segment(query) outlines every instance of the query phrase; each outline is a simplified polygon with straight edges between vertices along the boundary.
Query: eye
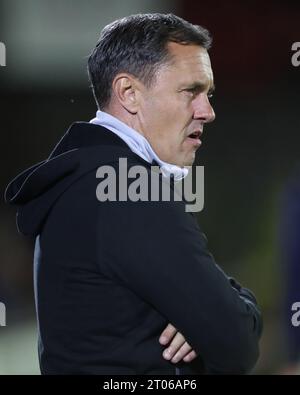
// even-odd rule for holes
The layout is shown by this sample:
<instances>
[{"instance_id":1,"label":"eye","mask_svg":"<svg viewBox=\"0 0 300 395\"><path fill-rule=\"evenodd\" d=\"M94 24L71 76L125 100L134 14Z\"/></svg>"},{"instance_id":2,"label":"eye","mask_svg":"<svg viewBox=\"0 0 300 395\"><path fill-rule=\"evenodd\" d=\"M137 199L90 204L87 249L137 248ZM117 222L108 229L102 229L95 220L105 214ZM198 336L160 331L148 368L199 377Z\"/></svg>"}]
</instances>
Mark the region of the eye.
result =
<instances>
[{"instance_id":1,"label":"eye","mask_svg":"<svg viewBox=\"0 0 300 395\"><path fill-rule=\"evenodd\" d=\"M191 89L185 89L185 93L186 91L189 95L189 96L193 97L193 98L197 96L198 92L199 93L197 89L193 88L189 88Z\"/></svg>"}]
</instances>

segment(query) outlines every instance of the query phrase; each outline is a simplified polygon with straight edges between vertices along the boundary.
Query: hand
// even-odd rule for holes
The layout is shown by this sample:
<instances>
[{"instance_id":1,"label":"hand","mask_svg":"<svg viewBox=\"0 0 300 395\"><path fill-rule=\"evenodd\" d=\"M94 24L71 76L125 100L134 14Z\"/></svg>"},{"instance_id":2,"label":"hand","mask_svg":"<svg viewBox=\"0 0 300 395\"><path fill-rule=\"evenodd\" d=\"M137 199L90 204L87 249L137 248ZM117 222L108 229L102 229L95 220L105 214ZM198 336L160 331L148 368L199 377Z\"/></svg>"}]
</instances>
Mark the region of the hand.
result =
<instances>
[{"instance_id":1,"label":"hand","mask_svg":"<svg viewBox=\"0 0 300 395\"><path fill-rule=\"evenodd\" d=\"M190 362L197 357L196 353L192 348L185 340L182 334L172 325L168 323L168 325L161 334L159 340L160 344L169 346L164 350L163 355L164 359L171 360L172 363L176 363L183 359L184 362ZM167 344L173 339L170 345Z\"/></svg>"}]
</instances>

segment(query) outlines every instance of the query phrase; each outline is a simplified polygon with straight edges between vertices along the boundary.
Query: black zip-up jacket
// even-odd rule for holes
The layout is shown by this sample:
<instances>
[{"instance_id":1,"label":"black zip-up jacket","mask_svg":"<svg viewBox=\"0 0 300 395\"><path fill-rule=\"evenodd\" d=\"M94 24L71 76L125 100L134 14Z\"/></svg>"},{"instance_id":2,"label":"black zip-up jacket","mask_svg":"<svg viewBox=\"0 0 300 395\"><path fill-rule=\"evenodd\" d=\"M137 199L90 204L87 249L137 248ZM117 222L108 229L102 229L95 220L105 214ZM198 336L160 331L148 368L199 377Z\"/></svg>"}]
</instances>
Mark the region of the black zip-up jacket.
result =
<instances>
[{"instance_id":1,"label":"black zip-up jacket","mask_svg":"<svg viewBox=\"0 0 300 395\"><path fill-rule=\"evenodd\" d=\"M136 165L144 166L151 175L151 165L132 152L118 136L100 126L79 122L72 125L47 159L23 172L10 183L6 191L6 201L18 206L17 222L20 233L36 237L34 260L35 293L39 330L39 352L41 373L48 374L242 374L250 372L259 357L258 344L262 326L261 316L254 295L224 274L207 249L207 241L192 213L186 212L184 202L161 201L155 202L133 201L99 202L95 193L100 180L96 177L97 168L104 165L112 165L117 171L119 158L127 158L129 167ZM199 356L190 363L180 362L175 364L162 358L164 348L159 342L160 334L169 322L173 324Z\"/></svg>"}]
</instances>

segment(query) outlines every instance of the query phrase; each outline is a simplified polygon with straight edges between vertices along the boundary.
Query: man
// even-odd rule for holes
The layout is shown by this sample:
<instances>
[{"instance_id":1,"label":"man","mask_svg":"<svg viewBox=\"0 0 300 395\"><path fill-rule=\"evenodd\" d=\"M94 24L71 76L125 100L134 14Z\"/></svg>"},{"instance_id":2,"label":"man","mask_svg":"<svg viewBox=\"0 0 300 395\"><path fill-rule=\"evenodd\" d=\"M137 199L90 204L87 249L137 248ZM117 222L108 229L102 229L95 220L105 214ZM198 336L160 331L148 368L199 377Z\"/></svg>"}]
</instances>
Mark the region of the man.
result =
<instances>
[{"instance_id":1,"label":"man","mask_svg":"<svg viewBox=\"0 0 300 395\"><path fill-rule=\"evenodd\" d=\"M173 15L147 14L127 17L106 26L89 58L88 69L94 94L99 110L91 123L74 123L46 161L36 165L19 175L7 188L6 200L19 205L18 226L23 233L36 236L35 259L35 289L39 328L39 350L41 370L43 374L157 374L248 373L258 359L258 343L261 331L261 317L253 294L225 275L207 250L205 237L192 214L185 211L184 201L153 201L122 199L100 200L98 192L100 174L112 167L123 183L119 162L125 158L130 171L136 166L143 167L149 176L154 173L151 164L160 166L163 182L168 179L182 180L187 174L187 167L194 162L204 124L213 121L215 116L209 100L214 84L208 49L211 42L208 32Z\"/></svg>"}]
</instances>

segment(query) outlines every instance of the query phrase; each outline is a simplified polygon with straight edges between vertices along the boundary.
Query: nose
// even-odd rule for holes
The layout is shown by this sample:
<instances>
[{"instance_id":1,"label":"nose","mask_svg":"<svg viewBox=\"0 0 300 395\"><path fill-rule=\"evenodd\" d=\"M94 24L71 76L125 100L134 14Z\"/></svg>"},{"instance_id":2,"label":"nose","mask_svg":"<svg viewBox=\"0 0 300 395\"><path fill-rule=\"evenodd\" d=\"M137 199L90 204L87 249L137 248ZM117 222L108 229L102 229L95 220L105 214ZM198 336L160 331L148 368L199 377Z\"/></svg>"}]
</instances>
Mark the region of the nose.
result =
<instances>
[{"instance_id":1,"label":"nose","mask_svg":"<svg viewBox=\"0 0 300 395\"><path fill-rule=\"evenodd\" d=\"M201 93L194 101L194 114L193 118L202 120L205 123L213 122L214 121L216 116L213 108L206 93Z\"/></svg>"}]
</instances>

